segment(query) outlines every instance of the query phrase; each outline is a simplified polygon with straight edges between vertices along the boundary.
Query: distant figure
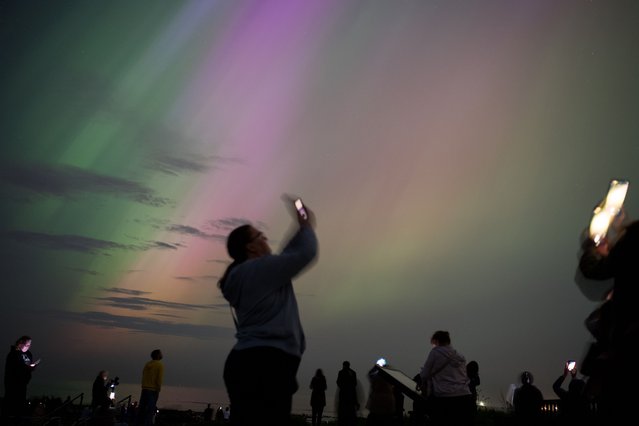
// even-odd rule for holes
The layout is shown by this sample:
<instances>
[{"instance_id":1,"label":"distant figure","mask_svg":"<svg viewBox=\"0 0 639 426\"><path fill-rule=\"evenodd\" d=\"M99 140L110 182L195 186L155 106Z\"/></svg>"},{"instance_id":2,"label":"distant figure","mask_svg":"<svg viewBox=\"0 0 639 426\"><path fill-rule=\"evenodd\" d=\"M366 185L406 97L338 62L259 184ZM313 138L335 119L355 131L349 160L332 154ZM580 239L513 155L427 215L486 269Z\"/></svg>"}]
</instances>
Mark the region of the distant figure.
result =
<instances>
[{"instance_id":1,"label":"distant figure","mask_svg":"<svg viewBox=\"0 0 639 426\"><path fill-rule=\"evenodd\" d=\"M590 409L590 402L585 393L585 381L580 379L576 378L577 371L576 367L570 370L565 364L563 374L557 378L553 385L553 390L560 399L560 414L561 424L569 426L574 425L585 425L589 424L591 416ZM571 376L571 380L568 386L568 390L563 389L562 386L569 373Z\"/></svg>"},{"instance_id":2,"label":"distant figure","mask_svg":"<svg viewBox=\"0 0 639 426\"><path fill-rule=\"evenodd\" d=\"M221 406L216 410L215 419L216 423L220 423L224 421L224 412Z\"/></svg>"},{"instance_id":3,"label":"distant figure","mask_svg":"<svg viewBox=\"0 0 639 426\"><path fill-rule=\"evenodd\" d=\"M226 406L224 412L224 418L225 422L229 422L230 420L231 413L230 412L230 407L228 406Z\"/></svg>"},{"instance_id":4,"label":"distant figure","mask_svg":"<svg viewBox=\"0 0 639 426\"><path fill-rule=\"evenodd\" d=\"M14 417L26 415L26 402L27 386L31 379L32 373L40 361L34 361L30 350L32 339L28 336L22 336L12 345L6 358L4 378L4 384L5 390L3 402L3 417Z\"/></svg>"},{"instance_id":5,"label":"distant figure","mask_svg":"<svg viewBox=\"0 0 639 426\"><path fill-rule=\"evenodd\" d=\"M357 419L357 411L359 408L359 402L357 396L357 379L356 372L350 368L350 361L343 361L343 368L339 371L337 380L338 392L338 425L343 426L352 426L356 425Z\"/></svg>"},{"instance_id":6,"label":"distant figure","mask_svg":"<svg viewBox=\"0 0 639 426\"><path fill-rule=\"evenodd\" d=\"M203 420L206 422L212 422L213 420L213 409L211 408L211 404L209 403L203 413Z\"/></svg>"},{"instance_id":7,"label":"distant figure","mask_svg":"<svg viewBox=\"0 0 639 426\"><path fill-rule=\"evenodd\" d=\"M469 361L466 367L466 370L469 381L469 389L472 395L475 402L473 407L473 411L476 415L478 400L478 394L477 387L480 385L479 366L477 361Z\"/></svg>"},{"instance_id":8,"label":"distant figure","mask_svg":"<svg viewBox=\"0 0 639 426\"><path fill-rule=\"evenodd\" d=\"M310 403L312 410L312 426L318 426L321 424L324 408L326 405L326 398L325 394L327 387L326 379L321 369L317 369L315 374L310 383L310 389L312 390Z\"/></svg>"},{"instance_id":9,"label":"distant figure","mask_svg":"<svg viewBox=\"0 0 639 426\"><path fill-rule=\"evenodd\" d=\"M137 418L138 424L148 426L153 424L157 408L157 403L163 380L164 372L164 367L162 362L163 354L158 348L151 352L151 360L146 363L143 369L141 383L141 393L139 405L139 413Z\"/></svg>"},{"instance_id":10,"label":"distant figure","mask_svg":"<svg viewBox=\"0 0 639 426\"><path fill-rule=\"evenodd\" d=\"M601 280L613 279L613 287L609 297L609 302L602 305L601 317L589 318L587 322L588 328L600 344L598 349L600 352L597 357L600 361L596 368L589 368L588 387L591 381L598 381L598 406L604 421L613 424L639 424L639 412L636 408L636 404L639 399L639 369L633 367L639 357L639 310L637 306L639 302L639 221L635 220L626 225L626 211L622 209L619 215L615 217L611 227L616 231L615 238L605 237L597 244L588 236L583 241L578 270L588 279Z\"/></svg>"},{"instance_id":11,"label":"distant figure","mask_svg":"<svg viewBox=\"0 0 639 426\"><path fill-rule=\"evenodd\" d=\"M530 372L524 371L520 377L522 385L515 389L513 397L513 404L515 416L518 425L532 426L540 424L542 414L541 410L544 398L540 390L533 384L534 378Z\"/></svg>"},{"instance_id":12,"label":"distant figure","mask_svg":"<svg viewBox=\"0 0 639 426\"><path fill-rule=\"evenodd\" d=\"M469 381L466 371L466 359L452 347L449 332L440 330L435 332L431 338L432 348L421 371L422 382L426 389L426 393L429 397L429 415L435 425L451 424L456 425L471 425L473 421L473 410L474 400L469 388Z\"/></svg>"},{"instance_id":13,"label":"distant figure","mask_svg":"<svg viewBox=\"0 0 639 426\"><path fill-rule=\"evenodd\" d=\"M265 425L284 426L289 424L292 405L292 397L298 388L296 375L306 344L292 282L317 256L318 246L314 229L314 214L307 208L305 213L296 212L297 230L280 255L273 255L265 234L250 225L242 225L230 232L226 243L228 253L233 260L220 280L219 285L224 297L233 308L237 341L226 360L223 375L232 410L231 425ZM291 201L291 211L295 207Z\"/></svg>"},{"instance_id":14,"label":"distant figure","mask_svg":"<svg viewBox=\"0 0 639 426\"><path fill-rule=\"evenodd\" d=\"M93 383L92 390L92 398L91 407L94 414L99 414L111 407L112 401L109 396L109 392L108 371L103 370L98 373Z\"/></svg>"},{"instance_id":15,"label":"distant figure","mask_svg":"<svg viewBox=\"0 0 639 426\"><path fill-rule=\"evenodd\" d=\"M366 406L369 411L366 424L369 426L393 426L396 411L395 402L394 388L381 374L378 367L374 366L368 373L368 377L370 384L370 389Z\"/></svg>"}]
</instances>

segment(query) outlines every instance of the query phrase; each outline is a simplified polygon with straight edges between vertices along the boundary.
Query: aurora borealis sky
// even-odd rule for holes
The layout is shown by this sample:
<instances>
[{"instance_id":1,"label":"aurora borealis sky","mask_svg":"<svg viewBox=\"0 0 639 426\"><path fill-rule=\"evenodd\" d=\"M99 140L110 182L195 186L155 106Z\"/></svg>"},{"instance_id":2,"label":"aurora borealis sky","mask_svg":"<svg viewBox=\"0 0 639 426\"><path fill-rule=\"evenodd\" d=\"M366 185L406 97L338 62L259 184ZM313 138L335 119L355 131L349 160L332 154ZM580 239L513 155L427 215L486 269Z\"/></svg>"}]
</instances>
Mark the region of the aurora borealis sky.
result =
<instances>
[{"instance_id":1,"label":"aurora borealis sky","mask_svg":"<svg viewBox=\"0 0 639 426\"><path fill-rule=\"evenodd\" d=\"M308 386L316 367L325 370L331 399L341 361L349 359L367 391L366 372L380 356L411 376L418 372L430 349L429 338L436 329L449 330L453 346L480 366L481 396L496 406L521 371L530 370L547 398L553 398L551 386L567 358L580 358L589 338L582 321L596 305L574 283L580 235L612 177L631 180L626 205L630 217L639 217L639 3L628 1L487 0L474 2L447 0L55 1L0 1L0 159L1 341L7 348L23 333L33 337L32 353L43 359L30 384L30 393L63 394L87 393L98 370L107 369L137 394L141 368L154 347L164 352L166 390L160 396L159 407L226 401L221 369L235 338L230 311L215 284L228 262L223 240L232 227L247 220L262 228L278 252L293 221L281 197L283 193L300 194L318 217L319 261L294 282L309 347L300 367L296 412L308 408Z\"/></svg>"}]
</instances>

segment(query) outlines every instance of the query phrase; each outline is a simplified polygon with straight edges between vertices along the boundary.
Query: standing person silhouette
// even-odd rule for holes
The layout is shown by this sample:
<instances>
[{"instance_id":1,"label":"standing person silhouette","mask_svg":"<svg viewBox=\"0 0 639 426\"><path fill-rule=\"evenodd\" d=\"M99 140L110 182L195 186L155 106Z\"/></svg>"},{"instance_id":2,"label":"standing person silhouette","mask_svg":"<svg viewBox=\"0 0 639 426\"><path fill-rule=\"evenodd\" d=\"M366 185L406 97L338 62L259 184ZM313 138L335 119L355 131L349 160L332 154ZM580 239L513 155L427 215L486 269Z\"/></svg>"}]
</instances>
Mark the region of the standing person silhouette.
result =
<instances>
[{"instance_id":1,"label":"standing person silhouette","mask_svg":"<svg viewBox=\"0 0 639 426\"><path fill-rule=\"evenodd\" d=\"M469 380L466 373L466 359L451 346L450 334L446 331L440 330L434 333L431 338L432 349L429 353L421 372L422 386L426 386L426 393L429 397L429 412L435 425L470 425L473 421L473 407L474 401L469 388Z\"/></svg>"},{"instance_id":2,"label":"standing person silhouette","mask_svg":"<svg viewBox=\"0 0 639 426\"><path fill-rule=\"evenodd\" d=\"M475 403L473 407L473 412L476 416L477 409L478 397L478 393L477 388L481 383L479 373L479 367L478 362L473 360L467 363L466 370L469 381L469 389L473 397Z\"/></svg>"},{"instance_id":3,"label":"standing person silhouette","mask_svg":"<svg viewBox=\"0 0 639 426\"><path fill-rule=\"evenodd\" d=\"M315 374L310 383L310 389L312 390L310 403L312 410L312 426L318 426L321 424L324 408L326 404L326 398L325 394L327 387L326 379L321 369L317 369Z\"/></svg>"},{"instance_id":4,"label":"standing person silhouette","mask_svg":"<svg viewBox=\"0 0 639 426\"><path fill-rule=\"evenodd\" d=\"M34 361L30 349L32 341L31 337L27 336L22 336L16 340L16 344L11 346L6 358L5 367L4 380L5 392L3 402L3 410L2 417L17 417L25 415L26 408L26 402L27 386L31 379L33 371L40 361Z\"/></svg>"},{"instance_id":5,"label":"standing person silhouette","mask_svg":"<svg viewBox=\"0 0 639 426\"><path fill-rule=\"evenodd\" d=\"M357 419L357 411L359 408L359 403L357 395L357 376L355 371L350 368L350 361L343 361L343 368L339 371L337 380L338 392L338 425L343 426L352 426L356 425Z\"/></svg>"},{"instance_id":6,"label":"standing person silhouette","mask_svg":"<svg viewBox=\"0 0 639 426\"><path fill-rule=\"evenodd\" d=\"M368 372L368 376L370 384L370 389L366 406L369 412L366 422L367 426L393 426L396 422L395 416L396 412L395 390L393 385L384 378L379 371L377 364Z\"/></svg>"},{"instance_id":7,"label":"standing person silhouette","mask_svg":"<svg viewBox=\"0 0 639 426\"><path fill-rule=\"evenodd\" d=\"M540 390L533 384L534 378L530 372L525 371L520 375L521 386L515 389L513 397L513 405L516 419L518 425L527 426L539 425L541 421L541 410L543 403L543 396Z\"/></svg>"},{"instance_id":8,"label":"standing person silhouette","mask_svg":"<svg viewBox=\"0 0 639 426\"><path fill-rule=\"evenodd\" d=\"M231 424L235 426L271 425L284 426L289 424L292 405L292 397L298 388L296 375L306 345L293 286L291 281L317 257L318 246L314 228L314 214L307 208L305 213L297 212L298 230L279 255L272 254L265 235L251 225L243 225L233 230L227 238L227 250L233 261L226 270L219 282L220 289L234 311L237 341L226 360L224 368L224 379L231 405Z\"/></svg>"},{"instance_id":9,"label":"standing person silhouette","mask_svg":"<svg viewBox=\"0 0 639 426\"><path fill-rule=\"evenodd\" d=\"M639 411L634 407L639 399L639 369L633 367L639 357L639 310L637 306L639 299L639 221L635 220L627 224L625 210L622 209L611 225L616 231L615 238L603 237L599 243L595 243L589 236L582 242L582 251L579 261L579 270L587 279L602 280L613 279L613 287L608 296L609 300L602 305L601 316L598 320L587 324L602 347L599 359L604 360L588 379L588 386L596 379L599 383L598 404L603 423L628 424L635 424L639 422Z\"/></svg>"},{"instance_id":10,"label":"standing person silhouette","mask_svg":"<svg viewBox=\"0 0 639 426\"><path fill-rule=\"evenodd\" d=\"M155 417L157 410L157 403L163 382L164 372L164 367L162 362L163 354L158 348L151 352L151 360L146 363L143 369L141 383L141 393L139 405L138 424L148 426L154 424Z\"/></svg>"}]
</instances>

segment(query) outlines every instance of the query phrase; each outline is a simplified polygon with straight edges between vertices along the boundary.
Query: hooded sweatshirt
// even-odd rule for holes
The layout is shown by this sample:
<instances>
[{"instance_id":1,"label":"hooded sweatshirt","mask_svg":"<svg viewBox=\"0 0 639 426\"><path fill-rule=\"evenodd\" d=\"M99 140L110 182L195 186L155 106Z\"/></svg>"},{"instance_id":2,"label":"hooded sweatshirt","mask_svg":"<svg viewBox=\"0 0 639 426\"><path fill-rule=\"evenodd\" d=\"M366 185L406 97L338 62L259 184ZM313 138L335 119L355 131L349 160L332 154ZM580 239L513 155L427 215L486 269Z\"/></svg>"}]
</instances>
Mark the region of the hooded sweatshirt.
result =
<instances>
[{"instance_id":1,"label":"hooded sweatshirt","mask_svg":"<svg viewBox=\"0 0 639 426\"><path fill-rule=\"evenodd\" d=\"M464 357L448 344L444 346L435 346L430 352L422 370L421 375L422 381L430 384L432 396L439 397L449 397L470 395L469 382L466 371L466 361Z\"/></svg>"},{"instance_id":2,"label":"hooded sweatshirt","mask_svg":"<svg viewBox=\"0 0 639 426\"><path fill-rule=\"evenodd\" d=\"M305 268L317 255L317 239L311 226L302 226L279 255L268 255L245 261L231 271L222 288L223 295L236 312L237 342L233 349L240 350L255 347L273 347L300 358L305 349L305 338L299 315L298 307L291 280Z\"/></svg>"}]
</instances>

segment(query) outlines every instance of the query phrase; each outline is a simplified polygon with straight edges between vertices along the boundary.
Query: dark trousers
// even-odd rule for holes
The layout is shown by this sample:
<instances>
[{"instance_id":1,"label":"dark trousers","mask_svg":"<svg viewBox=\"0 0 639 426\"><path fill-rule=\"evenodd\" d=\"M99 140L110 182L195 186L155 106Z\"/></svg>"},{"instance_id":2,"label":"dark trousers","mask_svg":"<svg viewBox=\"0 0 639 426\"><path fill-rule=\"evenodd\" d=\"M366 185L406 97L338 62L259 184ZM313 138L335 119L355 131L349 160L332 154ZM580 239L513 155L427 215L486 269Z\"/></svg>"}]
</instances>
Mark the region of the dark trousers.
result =
<instances>
[{"instance_id":1,"label":"dark trousers","mask_svg":"<svg viewBox=\"0 0 639 426\"><path fill-rule=\"evenodd\" d=\"M10 387L5 387L5 394L3 400L2 417L17 417L26 415L26 404L27 384L15 384Z\"/></svg>"},{"instance_id":2,"label":"dark trousers","mask_svg":"<svg viewBox=\"0 0 639 426\"><path fill-rule=\"evenodd\" d=\"M321 405L316 406L312 406L312 426L318 426L321 424L323 413L324 407L323 405Z\"/></svg>"},{"instance_id":3,"label":"dark trousers","mask_svg":"<svg viewBox=\"0 0 639 426\"><path fill-rule=\"evenodd\" d=\"M232 426L284 426L289 425L292 405L292 397L298 388L296 376L301 358L286 353L278 349L269 347L257 347L241 350L232 350L227 358L224 369L224 379L230 401L231 409L230 421Z\"/></svg>"},{"instance_id":4,"label":"dark trousers","mask_svg":"<svg viewBox=\"0 0 639 426\"><path fill-rule=\"evenodd\" d=\"M156 413L157 409L157 403L159 395L159 391L154 391L147 389L142 389L140 398L138 415L137 420L137 425L143 425L148 426L154 424L154 417Z\"/></svg>"},{"instance_id":5,"label":"dark trousers","mask_svg":"<svg viewBox=\"0 0 639 426\"><path fill-rule=\"evenodd\" d=\"M472 425L474 421L473 413L475 401L473 394L464 396L448 397L432 397L429 403L430 407L430 413L433 425L441 426L442 425L461 426Z\"/></svg>"}]
</instances>

